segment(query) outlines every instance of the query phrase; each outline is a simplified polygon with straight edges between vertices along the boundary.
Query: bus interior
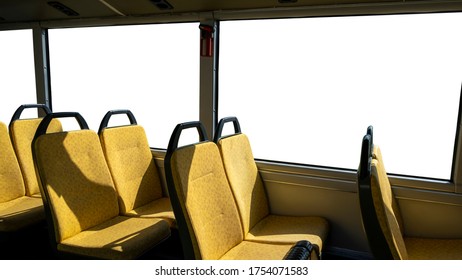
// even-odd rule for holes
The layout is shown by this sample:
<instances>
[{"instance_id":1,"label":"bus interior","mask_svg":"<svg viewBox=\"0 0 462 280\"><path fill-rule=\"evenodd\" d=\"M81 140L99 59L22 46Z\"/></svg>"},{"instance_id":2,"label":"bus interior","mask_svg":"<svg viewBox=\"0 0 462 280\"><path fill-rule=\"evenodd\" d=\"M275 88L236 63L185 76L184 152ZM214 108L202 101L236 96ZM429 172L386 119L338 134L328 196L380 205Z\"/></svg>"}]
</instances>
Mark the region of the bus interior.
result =
<instances>
[{"instance_id":1,"label":"bus interior","mask_svg":"<svg viewBox=\"0 0 462 280\"><path fill-rule=\"evenodd\" d=\"M263 253L269 245L284 253L299 240L311 238L310 252L322 249L315 257L327 260L353 260L423 258L462 259L458 254L411 253L429 239L434 249L441 240L447 250L462 251L462 146L461 131L462 40L459 29L462 24L462 0L250 0L222 1L202 0L84 0L80 1L0 0L0 110L2 157L0 164L0 258L6 260L88 258L153 259L157 260L243 258L273 258ZM376 233L366 221L374 210L367 210L360 194L361 187L388 184L390 203L376 222ZM110 224L115 244L86 250L79 247L99 241L96 228ZM182 193L197 184L207 186L208 192ZM17 206L13 201L26 200L34 207L33 212ZM123 233L143 240L125 245ZM248 246L252 252L242 255L236 250ZM176 129L184 129L180 139L173 140ZM271 225L266 229L256 229L262 220ZM392 223L392 229L384 230L383 219ZM247 184L248 189L239 192L239 184ZM88 236L71 238L78 233L87 232ZM382 236L379 242L370 236ZM387 246L386 252L376 246Z\"/></svg>"}]
</instances>

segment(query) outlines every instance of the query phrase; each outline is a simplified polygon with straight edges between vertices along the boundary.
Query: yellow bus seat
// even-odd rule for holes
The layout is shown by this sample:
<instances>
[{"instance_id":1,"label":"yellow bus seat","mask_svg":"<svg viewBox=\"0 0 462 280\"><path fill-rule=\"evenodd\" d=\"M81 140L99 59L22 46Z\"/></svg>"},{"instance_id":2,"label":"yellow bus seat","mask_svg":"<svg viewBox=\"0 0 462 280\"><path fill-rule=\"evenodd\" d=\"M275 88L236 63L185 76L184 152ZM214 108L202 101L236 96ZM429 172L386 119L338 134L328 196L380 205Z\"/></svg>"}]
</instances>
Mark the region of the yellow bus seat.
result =
<instances>
[{"instance_id":1,"label":"yellow bus seat","mask_svg":"<svg viewBox=\"0 0 462 280\"><path fill-rule=\"evenodd\" d=\"M308 240L321 252L329 231L329 226L328 222L325 218L312 216L285 216L272 214L268 201L264 183L261 177L254 159L249 140L247 136L241 132L240 125L236 117L228 117L220 120L215 133L214 140L217 144L220 151L226 173L234 196L238 207L243 226L244 238L246 240L279 244L295 244L300 240ZM222 132L225 124L231 122L234 124L234 134L222 137Z\"/></svg>"},{"instance_id":2,"label":"yellow bus seat","mask_svg":"<svg viewBox=\"0 0 462 280\"><path fill-rule=\"evenodd\" d=\"M7 127L4 123L0 122L0 148L1 152L0 163L0 232L13 232L44 221L45 217L42 201L40 198L27 197L23 177L14 150L12 146Z\"/></svg>"},{"instance_id":3,"label":"yellow bus seat","mask_svg":"<svg viewBox=\"0 0 462 280\"><path fill-rule=\"evenodd\" d=\"M168 187L177 222L184 253L186 259L207 259L211 260L222 259L243 259L263 260L278 259L282 260L291 248L290 244L277 244L257 242L244 240L241 221L235 201L229 185L218 148L215 143L208 140L205 130L201 122L190 122L177 125L170 139L165 160L165 167ZM197 128L200 141L199 143L178 147L179 138L183 129Z\"/></svg>"},{"instance_id":4,"label":"yellow bus seat","mask_svg":"<svg viewBox=\"0 0 462 280\"><path fill-rule=\"evenodd\" d=\"M447 239L414 237L406 236L398 204L394 195L385 169L383 164L383 160L380 149L377 145L373 145L372 127L369 127L367 133L363 138L361 150L360 164L358 170L358 192L363 225L371 251L375 259L444 260L455 259L462 260L462 239Z\"/></svg>"},{"instance_id":5,"label":"yellow bus seat","mask_svg":"<svg viewBox=\"0 0 462 280\"><path fill-rule=\"evenodd\" d=\"M165 220L153 218L140 218L120 216L117 195L101 146L97 133L89 129L83 117L77 113L54 113L46 115L39 126L33 142L33 152L34 160L40 179L40 186L44 203L53 248L59 253L86 258L109 259L132 259L137 258L170 236L170 229L168 224ZM54 118L74 117L79 123L81 130L46 133L48 126Z\"/></svg>"},{"instance_id":6,"label":"yellow bus seat","mask_svg":"<svg viewBox=\"0 0 462 280\"><path fill-rule=\"evenodd\" d=\"M174 214L168 196L164 194L159 173L155 164L145 132L142 126L138 125L132 112L128 110L115 110L107 112L103 119L98 132L109 169L112 175L116 189L118 193L119 205L121 215L140 217L151 217L164 219L172 226L176 226ZM130 122L128 125L113 127L107 127L111 116L117 114L126 114Z\"/></svg>"},{"instance_id":7,"label":"yellow bus seat","mask_svg":"<svg viewBox=\"0 0 462 280\"><path fill-rule=\"evenodd\" d=\"M34 165L31 146L35 134L38 126L43 118L20 119L22 112L26 109L34 108L41 109L47 114L51 113L51 110L45 104L26 104L18 107L18 108L13 115L9 125L9 131L12 143L23 175L27 196L36 197L40 198L41 197L38 180ZM62 131L62 126L58 119L53 120L48 129L48 132L55 132Z\"/></svg>"}]
</instances>

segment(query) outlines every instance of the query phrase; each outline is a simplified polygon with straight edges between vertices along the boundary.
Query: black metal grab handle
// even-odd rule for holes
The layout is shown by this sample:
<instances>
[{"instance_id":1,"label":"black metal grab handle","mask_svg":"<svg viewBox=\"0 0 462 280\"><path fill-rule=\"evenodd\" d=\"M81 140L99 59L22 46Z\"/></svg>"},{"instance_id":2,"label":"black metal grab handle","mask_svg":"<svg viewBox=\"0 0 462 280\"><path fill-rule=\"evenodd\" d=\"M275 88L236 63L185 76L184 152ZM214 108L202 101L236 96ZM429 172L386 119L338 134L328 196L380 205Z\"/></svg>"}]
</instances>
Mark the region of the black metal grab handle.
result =
<instances>
[{"instance_id":1,"label":"black metal grab handle","mask_svg":"<svg viewBox=\"0 0 462 280\"><path fill-rule=\"evenodd\" d=\"M363 137L363 139L361 149L360 168L359 166L358 177L359 182L361 182L364 180L368 180L370 176L371 169L372 151L372 140L371 135L367 134Z\"/></svg>"},{"instance_id":2,"label":"black metal grab handle","mask_svg":"<svg viewBox=\"0 0 462 280\"><path fill-rule=\"evenodd\" d=\"M371 124L369 127L368 125L367 131L367 135L370 135L371 149L371 153L372 155L373 143L374 143L373 140L373 127Z\"/></svg>"},{"instance_id":3,"label":"black metal grab handle","mask_svg":"<svg viewBox=\"0 0 462 280\"><path fill-rule=\"evenodd\" d=\"M13 116L10 122L11 123L16 120L20 119L20 117L24 109L34 108L41 109L47 114L53 113L52 112L51 110L47 105L43 104L24 104L19 106L13 115Z\"/></svg>"},{"instance_id":4,"label":"black metal grab handle","mask_svg":"<svg viewBox=\"0 0 462 280\"><path fill-rule=\"evenodd\" d=\"M237 118L238 117L225 117L220 120L217 126L213 141L216 143L220 140L225 123L232 122L234 126L235 135L241 133L241 130L239 122Z\"/></svg>"},{"instance_id":5,"label":"black metal grab handle","mask_svg":"<svg viewBox=\"0 0 462 280\"><path fill-rule=\"evenodd\" d=\"M137 123L136 119L131 111L126 109L122 109L118 110L112 110L108 111L102 120L98 132L99 135L101 133L103 129L107 127L110 119L113 116L111 115L122 114L126 114L129 120L131 125L136 125Z\"/></svg>"},{"instance_id":6,"label":"black metal grab handle","mask_svg":"<svg viewBox=\"0 0 462 280\"><path fill-rule=\"evenodd\" d=\"M36 133L34 137L34 141L40 136L47 133L46 132L47 130L49 125L53 119L62 118L69 118L71 117L76 119L79 125L82 130L89 129L89 128L86 121L85 120L79 113L75 112L60 112L58 113L51 113L45 116L39 125L37 129Z\"/></svg>"},{"instance_id":7,"label":"black metal grab handle","mask_svg":"<svg viewBox=\"0 0 462 280\"><path fill-rule=\"evenodd\" d=\"M196 128L198 132L200 141L202 142L208 140L208 138L204 125L199 121L193 121L191 122L187 122L178 124L173 131L168 145L167 152L168 153L169 151L173 152L178 146L179 139L183 130L191 128Z\"/></svg>"}]
</instances>

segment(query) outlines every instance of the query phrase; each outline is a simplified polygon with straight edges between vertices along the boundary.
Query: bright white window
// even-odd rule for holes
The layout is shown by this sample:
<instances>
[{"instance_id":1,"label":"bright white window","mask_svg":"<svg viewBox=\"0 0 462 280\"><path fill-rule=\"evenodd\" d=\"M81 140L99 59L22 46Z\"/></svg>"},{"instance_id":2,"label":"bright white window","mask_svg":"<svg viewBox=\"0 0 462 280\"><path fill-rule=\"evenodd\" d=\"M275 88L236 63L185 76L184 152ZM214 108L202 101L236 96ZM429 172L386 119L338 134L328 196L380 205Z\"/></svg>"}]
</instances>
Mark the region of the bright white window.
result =
<instances>
[{"instance_id":1,"label":"bright white window","mask_svg":"<svg viewBox=\"0 0 462 280\"><path fill-rule=\"evenodd\" d=\"M77 111L86 119L91 129L97 130L103 117L107 111L115 109L128 109L132 111L140 125L145 128L150 146L160 148L166 148L172 131L177 123L199 119L199 34L198 23L188 23L184 24L169 24L88 28L59 29L49 30L50 55L53 111ZM129 119L115 116L110 125L127 124Z\"/></svg>"},{"instance_id":2,"label":"bright white window","mask_svg":"<svg viewBox=\"0 0 462 280\"><path fill-rule=\"evenodd\" d=\"M232 21L221 23L220 60L219 117L234 115L239 118L243 132L249 135L255 158L355 169L359 163L361 141L368 125L374 125L374 142L381 147L387 171L391 173L450 179L462 76L462 38L459 33L462 22L462 13L441 14L341 17L273 20Z\"/></svg>"},{"instance_id":3,"label":"bright white window","mask_svg":"<svg viewBox=\"0 0 462 280\"><path fill-rule=\"evenodd\" d=\"M32 30L28 29L26 30L0 31L0 94L2 98L0 105L0 121L8 124L13 114L18 107L23 104L37 103L34 64L34 56Z\"/></svg>"}]
</instances>

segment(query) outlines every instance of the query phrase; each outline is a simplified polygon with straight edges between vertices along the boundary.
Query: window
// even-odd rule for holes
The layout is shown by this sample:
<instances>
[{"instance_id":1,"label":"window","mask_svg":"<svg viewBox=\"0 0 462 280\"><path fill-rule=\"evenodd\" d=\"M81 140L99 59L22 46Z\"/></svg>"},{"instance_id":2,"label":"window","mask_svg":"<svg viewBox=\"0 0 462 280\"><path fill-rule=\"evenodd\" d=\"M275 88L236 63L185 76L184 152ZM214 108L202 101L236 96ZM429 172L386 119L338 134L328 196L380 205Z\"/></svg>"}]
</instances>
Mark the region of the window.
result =
<instances>
[{"instance_id":1,"label":"window","mask_svg":"<svg viewBox=\"0 0 462 280\"><path fill-rule=\"evenodd\" d=\"M18 107L23 104L37 103L35 79L33 41L32 30L28 29L26 30L0 31L0 92L2 99L0 103L0 121L8 124L13 114Z\"/></svg>"},{"instance_id":2,"label":"window","mask_svg":"<svg viewBox=\"0 0 462 280\"><path fill-rule=\"evenodd\" d=\"M199 31L197 23L172 24L62 29L49 30L50 62L53 111L77 111L86 119L91 129L97 130L103 117L108 110L117 109L128 109L132 111L140 125L145 128L149 143L153 147L166 148L172 131L177 123L199 119ZM128 123L128 118L123 118L123 124ZM115 117L114 122L120 119Z\"/></svg>"},{"instance_id":3,"label":"window","mask_svg":"<svg viewBox=\"0 0 462 280\"><path fill-rule=\"evenodd\" d=\"M388 172L393 173L446 179L450 179L462 75L462 40L459 29L462 24L462 13L447 14L433 14L289 19L222 22L220 40L220 80L219 117L234 115L239 118L243 132L249 135L255 158L355 169L359 163L361 141L368 125L374 125L374 142L381 147Z\"/></svg>"}]
</instances>

